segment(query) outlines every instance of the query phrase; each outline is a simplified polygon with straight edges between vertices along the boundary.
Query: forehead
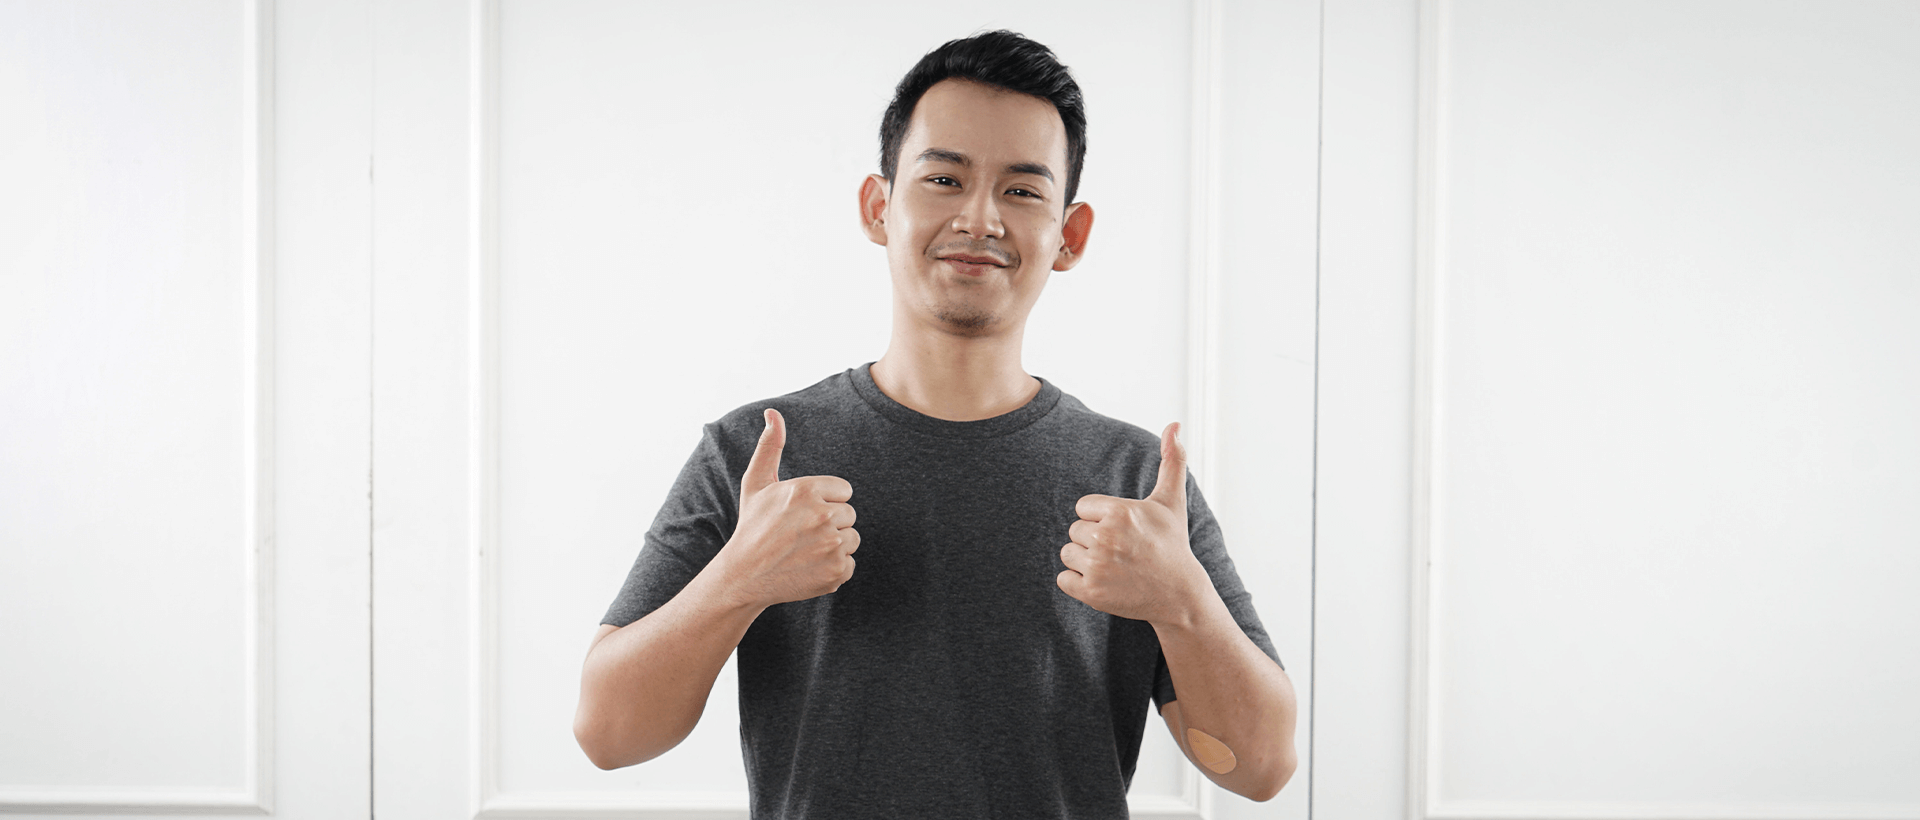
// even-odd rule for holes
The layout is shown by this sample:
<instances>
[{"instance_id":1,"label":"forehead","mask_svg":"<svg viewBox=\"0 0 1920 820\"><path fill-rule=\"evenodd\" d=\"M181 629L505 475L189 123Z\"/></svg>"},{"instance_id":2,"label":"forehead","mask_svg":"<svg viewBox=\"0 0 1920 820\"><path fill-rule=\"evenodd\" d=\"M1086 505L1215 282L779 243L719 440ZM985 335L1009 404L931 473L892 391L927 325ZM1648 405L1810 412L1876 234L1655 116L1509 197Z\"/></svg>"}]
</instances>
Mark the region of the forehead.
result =
<instances>
[{"instance_id":1,"label":"forehead","mask_svg":"<svg viewBox=\"0 0 1920 820\"><path fill-rule=\"evenodd\" d=\"M933 147L957 151L995 166L1019 162L1044 163L1054 170L1057 178L1063 178L1066 152L1065 126L1053 104L1046 99L969 81L948 79L931 86L916 104L902 146L901 159L910 163L924 148Z\"/></svg>"}]
</instances>

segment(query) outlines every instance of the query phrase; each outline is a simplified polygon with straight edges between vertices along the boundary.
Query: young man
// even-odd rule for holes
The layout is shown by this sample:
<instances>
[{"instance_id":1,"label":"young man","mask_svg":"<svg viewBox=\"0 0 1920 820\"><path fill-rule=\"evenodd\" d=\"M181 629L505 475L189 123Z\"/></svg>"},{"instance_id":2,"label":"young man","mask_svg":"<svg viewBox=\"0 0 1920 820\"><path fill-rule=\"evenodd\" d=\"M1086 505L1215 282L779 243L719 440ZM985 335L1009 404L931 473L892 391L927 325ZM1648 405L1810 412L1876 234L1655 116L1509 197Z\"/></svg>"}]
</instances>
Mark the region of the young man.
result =
<instances>
[{"instance_id":1,"label":"young man","mask_svg":"<svg viewBox=\"0 0 1920 820\"><path fill-rule=\"evenodd\" d=\"M739 650L742 737L754 817L1122 817L1151 699L1186 755L1219 785L1260 801L1275 795L1296 768L1294 692L1226 554L1218 526L1187 472L1175 424L1155 436L1097 413L1021 368L1023 326L1051 271L1070 270L1085 253L1094 211L1073 199L1085 151L1080 90L1046 47L1004 31L944 44L902 79L882 126L882 172L860 185L862 230L886 249L893 285L893 334L884 356L795 393L743 407L706 426L587 656L575 733L591 760L608 769L658 757L690 733L729 654Z\"/></svg>"}]
</instances>

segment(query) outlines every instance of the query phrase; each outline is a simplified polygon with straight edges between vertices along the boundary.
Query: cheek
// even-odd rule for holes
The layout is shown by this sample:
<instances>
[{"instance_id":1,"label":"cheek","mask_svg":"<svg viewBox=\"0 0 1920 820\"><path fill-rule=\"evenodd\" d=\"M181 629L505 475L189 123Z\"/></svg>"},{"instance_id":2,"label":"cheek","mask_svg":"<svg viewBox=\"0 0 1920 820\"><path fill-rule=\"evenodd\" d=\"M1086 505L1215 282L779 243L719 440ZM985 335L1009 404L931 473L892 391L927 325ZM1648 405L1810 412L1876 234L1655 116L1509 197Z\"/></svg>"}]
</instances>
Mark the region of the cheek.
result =
<instances>
[{"instance_id":1,"label":"cheek","mask_svg":"<svg viewBox=\"0 0 1920 820\"><path fill-rule=\"evenodd\" d=\"M951 200L930 195L923 191L910 191L904 197L894 201L888 218L890 223L897 223L913 232L921 232L932 226L943 225L952 218Z\"/></svg>"},{"instance_id":2,"label":"cheek","mask_svg":"<svg viewBox=\"0 0 1920 820\"><path fill-rule=\"evenodd\" d=\"M1057 253L1062 243L1059 219L1036 219L1031 227L1023 231L1023 235L1030 238L1023 242L1023 251L1026 255L1050 258Z\"/></svg>"}]
</instances>

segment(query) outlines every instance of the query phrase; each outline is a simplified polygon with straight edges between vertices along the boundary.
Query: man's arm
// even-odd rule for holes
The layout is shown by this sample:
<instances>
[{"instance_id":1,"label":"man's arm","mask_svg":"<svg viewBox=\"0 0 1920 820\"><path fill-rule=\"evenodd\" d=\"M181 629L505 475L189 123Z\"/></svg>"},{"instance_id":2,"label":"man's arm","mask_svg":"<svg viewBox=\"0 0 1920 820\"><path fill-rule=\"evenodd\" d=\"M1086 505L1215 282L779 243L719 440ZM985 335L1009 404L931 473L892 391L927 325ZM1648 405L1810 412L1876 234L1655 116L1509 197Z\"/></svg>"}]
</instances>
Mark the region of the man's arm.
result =
<instances>
[{"instance_id":1,"label":"man's arm","mask_svg":"<svg viewBox=\"0 0 1920 820\"><path fill-rule=\"evenodd\" d=\"M1184 754L1214 782L1231 791L1259 802L1273 798L1290 779L1299 764L1294 742L1297 713L1295 693L1287 674L1246 636L1215 593L1212 597L1218 611L1201 614L1189 624L1154 624L1179 697L1162 707L1162 716Z\"/></svg>"},{"instance_id":2,"label":"man's arm","mask_svg":"<svg viewBox=\"0 0 1920 820\"><path fill-rule=\"evenodd\" d=\"M722 594L724 583L705 570L679 594L649 615L624 627L601 625L586 658L573 732L582 749L596 766L610 770L651 760L683 741L701 717L708 694L730 654L762 609L728 602Z\"/></svg>"},{"instance_id":3,"label":"man's arm","mask_svg":"<svg viewBox=\"0 0 1920 820\"><path fill-rule=\"evenodd\" d=\"M1298 763L1293 740L1296 721L1295 697L1288 677L1238 626L1191 547L1188 534L1185 453L1177 439L1177 423L1163 432L1160 470L1154 491L1145 499L1135 500L1099 495L1083 496L1060 559L1067 568L1056 580L1063 591L1102 612L1148 622L1154 627L1179 696L1161 711L1182 750L1214 783L1254 800L1270 799L1289 781Z\"/></svg>"},{"instance_id":4,"label":"man's arm","mask_svg":"<svg viewBox=\"0 0 1920 820\"><path fill-rule=\"evenodd\" d=\"M777 411L767 410L767 426L742 479L739 517L734 536L693 580L662 607L623 628L602 624L587 655L574 727L577 742L596 765L608 770L654 759L683 740L696 725L717 675L754 620L770 605L832 593L851 577L859 541L849 482L833 476L812 476L778 481L778 466L785 439L785 423Z\"/></svg>"}]
</instances>

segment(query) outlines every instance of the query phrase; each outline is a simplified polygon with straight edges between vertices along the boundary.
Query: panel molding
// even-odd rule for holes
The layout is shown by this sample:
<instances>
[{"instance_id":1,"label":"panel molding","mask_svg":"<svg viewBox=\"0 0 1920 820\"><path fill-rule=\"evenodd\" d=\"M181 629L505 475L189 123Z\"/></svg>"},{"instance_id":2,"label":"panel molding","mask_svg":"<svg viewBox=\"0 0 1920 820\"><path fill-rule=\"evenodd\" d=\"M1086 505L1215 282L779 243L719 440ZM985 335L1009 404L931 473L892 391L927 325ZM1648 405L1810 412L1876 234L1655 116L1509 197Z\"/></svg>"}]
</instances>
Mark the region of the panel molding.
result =
<instances>
[{"instance_id":1,"label":"panel molding","mask_svg":"<svg viewBox=\"0 0 1920 820\"><path fill-rule=\"evenodd\" d=\"M1220 355L1218 294L1221 290L1220 182L1222 70L1219 44L1222 38L1219 0L1195 0L1192 4L1191 40L1189 216L1187 287L1187 380L1186 417L1181 435L1189 449L1189 469L1198 481L1215 461Z\"/></svg>"},{"instance_id":2,"label":"panel molding","mask_svg":"<svg viewBox=\"0 0 1920 820\"><path fill-rule=\"evenodd\" d=\"M254 581L248 590L248 634L251 699L248 720L249 761L248 788L260 813L271 814L274 808L274 711L275 675L273 586L276 543L275 514L275 335L274 86L274 0L252 0L247 5L246 46L252 69L246 81L247 163L244 235L246 262L251 267L246 298L253 307L247 332L251 368L247 413L256 423L246 459L255 473L248 502L247 574Z\"/></svg>"},{"instance_id":3,"label":"panel molding","mask_svg":"<svg viewBox=\"0 0 1920 820\"><path fill-rule=\"evenodd\" d=\"M1431 708L1431 634L1438 627L1431 615L1433 585L1430 574L1437 509L1432 481L1438 458L1434 436L1439 410L1437 391L1440 337L1436 330L1441 230L1437 201L1445 170L1438 165L1442 135L1442 59L1438 52L1442 39L1443 0L1421 0L1419 9L1414 312L1414 369L1411 489L1410 597L1408 706L1407 815L1412 820L1443 817L1430 790L1437 782L1438 756L1428 752L1438 744L1437 711Z\"/></svg>"},{"instance_id":4,"label":"panel molding","mask_svg":"<svg viewBox=\"0 0 1920 820\"><path fill-rule=\"evenodd\" d=\"M1840 803L1777 804L1732 801L1683 803L1679 802L1638 803L1587 801L1456 801L1440 805L1426 816L1435 820L1533 820L1540 818L1575 820L1910 820L1917 815L1914 806L1894 804Z\"/></svg>"},{"instance_id":5,"label":"panel molding","mask_svg":"<svg viewBox=\"0 0 1920 820\"><path fill-rule=\"evenodd\" d=\"M1217 461L1220 379L1221 206L1222 100L1222 12L1220 0L1193 0L1191 8L1190 166L1187 361L1188 374L1186 419L1181 434L1189 453L1189 470L1195 480L1221 493L1222 489L1212 483L1210 469ZM1158 800L1129 797L1130 810L1135 817L1159 810L1159 817L1202 820L1212 817L1217 788L1190 763L1182 767L1180 798L1158 807ZM1156 730L1149 718L1147 732Z\"/></svg>"},{"instance_id":6,"label":"panel molding","mask_svg":"<svg viewBox=\"0 0 1920 820\"><path fill-rule=\"evenodd\" d=\"M468 546L469 665L470 811L476 820L647 818L654 820L744 820L748 815L747 795L704 792L501 791L499 787L499 490L499 141L500 0L469 0L468 243L468 365L469 405ZM1220 0L1193 0L1189 229L1186 421L1181 434L1190 454L1190 470L1198 481L1215 455L1219 409L1220 147L1222 14ZM1130 815L1141 820L1210 820L1217 788L1192 765L1183 767L1180 795L1129 796Z\"/></svg>"},{"instance_id":7,"label":"panel molding","mask_svg":"<svg viewBox=\"0 0 1920 820\"><path fill-rule=\"evenodd\" d=\"M571 792L534 792L498 794L483 803L475 815L478 820L537 820L556 817L602 820L640 816L657 820L746 820L749 811L746 796L704 792L646 792L620 793L575 791ZM1175 797L1161 796L1129 797L1129 816L1138 820L1192 820L1200 817L1192 796Z\"/></svg>"},{"instance_id":8,"label":"panel molding","mask_svg":"<svg viewBox=\"0 0 1920 820\"><path fill-rule=\"evenodd\" d=\"M499 277L498 272L499 0L473 0L469 3L468 252L468 430L469 590L469 673L468 688L471 785L470 813L477 817L503 816L502 811L574 817L566 802L549 808L526 801L514 809L515 801L500 802L498 659L500 638L498 604L499 488Z\"/></svg>"},{"instance_id":9,"label":"panel molding","mask_svg":"<svg viewBox=\"0 0 1920 820\"><path fill-rule=\"evenodd\" d=\"M97 788L82 790L69 787L64 789L37 789L9 788L0 791L0 814L149 815L270 816L271 808L255 789L231 790L201 789L174 790Z\"/></svg>"},{"instance_id":10,"label":"panel molding","mask_svg":"<svg viewBox=\"0 0 1920 820\"><path fill-rule=\"evenodd\" d=\"M1439 793L1444 761L1440 757L1445 726L1435 696L1445 670L1445 658L1435 650L1437 636L1444 634L1444 541L1438 536L1445 512L1445 489L1438 480L1438 470L1446 456L1436 433L1445 415L1445 351L1440 330L1445 304L1447 218L1442 203L1450 180L1445 159L1449 87L1446 58L1452 0L1420 0L1418 50L1419 93L1416 209L1413 448L1411 509L1407 816L1413 820L1915 820L1920 817L1920 805L1876 803L1768 803L1749 801L1658 802L1497 800L1445 800Z\"/></svg>"},{"instance_id":11,"label":"panel molding","mask_svg":"<svg viewBox=\"0 0 1920 820\"><path fill-rule=\"evenodd\" d=\"M274 758L273 703L274 676L273 559L275 544L274 509L274 216L273 210L274 74L274 0L242 0L243 77L241 242L244 318L243 361L247 363L242 393L243 415L251 423L243 444L243 573L247 580L244 607L245 786L238 790L214 788L158 789L150 787L0 787L0 814L189 814L259 816L273 813Z\"/></svg>"}]
</instances>

